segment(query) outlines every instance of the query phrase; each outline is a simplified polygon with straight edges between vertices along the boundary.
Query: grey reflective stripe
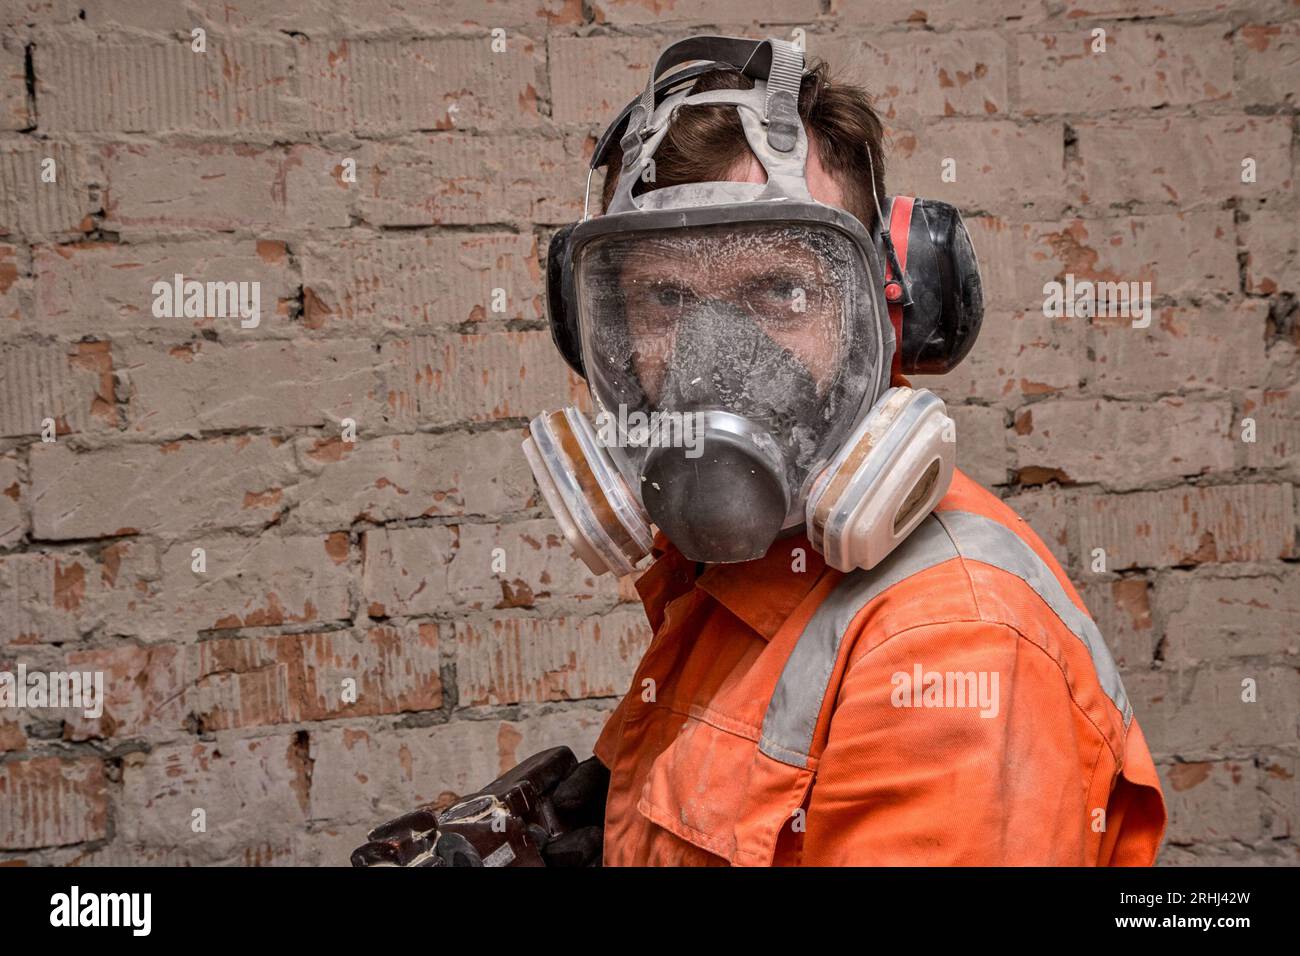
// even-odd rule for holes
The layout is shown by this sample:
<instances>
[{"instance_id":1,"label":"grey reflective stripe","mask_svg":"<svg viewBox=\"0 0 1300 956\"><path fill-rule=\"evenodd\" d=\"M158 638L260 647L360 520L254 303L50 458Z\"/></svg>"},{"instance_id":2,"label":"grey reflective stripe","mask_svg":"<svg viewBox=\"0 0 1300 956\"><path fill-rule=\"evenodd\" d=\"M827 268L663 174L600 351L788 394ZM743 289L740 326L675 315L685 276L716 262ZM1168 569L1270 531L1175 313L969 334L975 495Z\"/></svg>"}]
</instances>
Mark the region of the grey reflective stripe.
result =
<instances>
[{"instance_id":1,"label":"grey reflective stripe","mask_svg":"<svg viewBox=\"0 0 1300 956\"><path fill-rule=\"evenodd\" d=\"M802 768L806 764L816 724L843 638L858 612L880 593L915 573L958 556L952 541L932 514L897 548L871 571L857 570L846 575L814 613L787 660L765 715L759 750L773 758Z\"/></svg>"},{"instance_id":2,"label":"grey reflective stripe","mask_svg":"<svg viewBox=\"0 0 1300 956\"><path fill-rule=\"evenodd\" d=\"M1126 727L1132 715L1131 706L1114 660L1095 622L1072 601L1055 575L1026 541L1000 523L968 512L952 511L936 514L964 557L1000 568L1019 577L1037 593L1071 632L1087 647L1101 687L1122 714Z\"/></svg>"},{"instance_id":3,"label":"grey reflective stripe","mask_svg":"<svg viewBox=\"0 0 1300 956\"><path fill-rule=\"evenodd\" d=\"M776 760L799 767L806 767L816 726L843 640L857 613L887 589L913 575L957 557L984 563L1008 572L1024 581L1088 649L1102 689L1120 710L1126 727L1133 714L1115 663L1094 622L1072 602L1051 570L1023 539L994 520L968 512L948 511L931 513L899 547L874 569L848 573L815 611L785 665L765 715L759 750Z\"/></svg>"}]
</instances>

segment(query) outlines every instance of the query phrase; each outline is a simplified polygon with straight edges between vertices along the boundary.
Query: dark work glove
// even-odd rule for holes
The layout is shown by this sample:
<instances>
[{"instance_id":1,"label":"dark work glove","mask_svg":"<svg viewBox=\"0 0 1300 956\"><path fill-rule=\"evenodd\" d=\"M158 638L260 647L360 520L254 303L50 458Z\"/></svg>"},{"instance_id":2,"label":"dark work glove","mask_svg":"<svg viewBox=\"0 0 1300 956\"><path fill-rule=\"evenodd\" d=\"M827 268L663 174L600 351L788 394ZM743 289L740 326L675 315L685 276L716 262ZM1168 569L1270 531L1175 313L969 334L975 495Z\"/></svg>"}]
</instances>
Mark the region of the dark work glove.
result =
<instances>
[{"instance_id":1,"label":"dark work glove","mask_svg":"<svg viewBox=\"0 0 1300 956\"><path fill-rule=\"evenodd\" d=\"M543 846L542 853L547 866L552 867L577 867L600 866L603 847L603 826L590 826L562 834Z\"/></svg>"},{"instance_id":2,"label":"dark work glove","mask_svg":"<svg viewBox=\"0 0 1300 956\"><path fill-rule=\"evenodd\" d=\"M550 796L551 805L567 830L545 845L542 852L548 866L567 867L600 865L603 846L603 823L610 776L608 769L594 756L576 765L572 772L558 783Z\"/></svg>"}]
</instances>

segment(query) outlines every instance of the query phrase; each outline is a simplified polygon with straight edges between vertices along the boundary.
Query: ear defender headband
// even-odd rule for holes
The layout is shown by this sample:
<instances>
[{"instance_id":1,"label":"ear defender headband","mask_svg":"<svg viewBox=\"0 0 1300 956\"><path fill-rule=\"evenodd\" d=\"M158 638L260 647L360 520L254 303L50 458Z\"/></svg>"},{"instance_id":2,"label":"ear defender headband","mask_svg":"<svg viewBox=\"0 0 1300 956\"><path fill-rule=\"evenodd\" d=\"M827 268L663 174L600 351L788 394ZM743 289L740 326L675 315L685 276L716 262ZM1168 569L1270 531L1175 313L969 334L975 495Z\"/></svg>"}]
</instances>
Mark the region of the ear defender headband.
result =
<instances>
[{"instance_id":1,"label":"ear defender headband","mask_svg":"<svg viewBox=\"0 0 1300 956\"><path fill-rule=\"evenodd\" d=\"M885 267L884 294L896 340L892 372L907 374L943 374L953 369L972 348L983 319L983 295L977 257L958 210L947 202L902 196L886 197L883 208L875 189L874 158L865 144L877 217L872 236ZM580 345L571 237L574 229L589 218L590 183L596 169L609 165L613 143L625 141L635 150L640 142L628 133L634 119L642 123L668 96L694 84L702 75L717 70L735 71L758 81L767 78L772 67L772 46L755 41L725 38L737 48L733 51L718 45L724 38L702 37L683 41L672 48L683 59L689 59L691 44L698 40L701 51L714 59L690 65L654 83L628 103L599 139L590 161L582 220L562 226L550 240L546 264L548 313L554 342L570 368L586 379ZM733 61L715 59L719 54L732 54ZM625 146L625 164L631 159Z\"/></svg>"}]
</instances>

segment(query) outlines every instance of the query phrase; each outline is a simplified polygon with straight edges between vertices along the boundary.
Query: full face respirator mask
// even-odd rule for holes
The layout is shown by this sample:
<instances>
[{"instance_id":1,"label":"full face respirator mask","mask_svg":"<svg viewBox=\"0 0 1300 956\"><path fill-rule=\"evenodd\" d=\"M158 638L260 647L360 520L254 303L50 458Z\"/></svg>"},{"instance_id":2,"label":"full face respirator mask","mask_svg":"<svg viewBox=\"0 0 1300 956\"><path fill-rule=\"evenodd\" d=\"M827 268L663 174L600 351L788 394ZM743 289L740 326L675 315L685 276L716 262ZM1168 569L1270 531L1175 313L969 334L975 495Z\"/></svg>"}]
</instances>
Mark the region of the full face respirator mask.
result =
<instances>
[{"instance_id":1,"label":"full face respirator mask","mask_svg":"<svg viewBox=\"0 0 1300 956\"><path fill-rule=\"evenodd\" d=\"M952 482L956 434L942 402L926 389L890 388L891 372L947 372L971 349L983 315L978 266L960 215L947 204L903 197L888 200L872 236L851 213L812 200L804 175L809 143L797 107L804 66L802 52L786 41L702 36L671 44L659 57L645 91L626 108L597 144L590 169L607 164L613 141L622 147L622 163L607 214L561 228L550 245L547 267L549 317L557 347L591 389L595 422L571 407L536 416L522 445L542 493L572 547L594 573L628 574L651 549L655 525L689 559L712 564L762 558L780 535L802 529L831 566L843 571L877 565L931 512ZM766 173L766 183L706 182L637 190L653 177L653 158L677 110L700 105L735 107L750 148ZM696 77L719 68L737 69L753 80L752 88L690 91ZM659 80L664 71L698 59L704 61Z\"/></svg>"}]
</instances>

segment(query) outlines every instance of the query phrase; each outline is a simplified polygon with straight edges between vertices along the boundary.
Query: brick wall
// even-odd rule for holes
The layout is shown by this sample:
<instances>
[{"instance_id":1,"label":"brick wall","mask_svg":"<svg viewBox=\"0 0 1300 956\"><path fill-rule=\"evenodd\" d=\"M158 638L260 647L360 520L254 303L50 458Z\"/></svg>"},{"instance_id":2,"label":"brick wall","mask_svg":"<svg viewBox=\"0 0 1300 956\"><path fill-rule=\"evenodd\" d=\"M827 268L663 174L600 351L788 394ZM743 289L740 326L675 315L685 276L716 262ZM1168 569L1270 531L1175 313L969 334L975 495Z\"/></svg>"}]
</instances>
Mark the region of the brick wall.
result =
<instances>
[{"instance_id":1,"label":"brick wall","mask_svg":"<svg viewBox=\"0 0 1300 956\"><path fill-rule=\"evenodd\" d=\"M563 742L588 750L648 639L630 587L591 578L568 554L516 449L528 416L578 395L545 331L540 256L554 227L580 214L585 160L605 122L642 85L651 57L665 41L702 28L792 36L874 90L891 129L890 188L951 201L964 209L984 270L989 307L981 343L962 369L931 385L956 408L964 467L1026 515L1069 567L1112 644L1160 767L1173 815L1163 862L1296 862L1300 599L1295 481L1300 472L1297 100L1300 95L1300 4L1293 0L880 0L499 0L328 0L272 4L240 0L2 0L0 55L0 667L103 672L105 711L0 709L0 863L342 863L368 823L473 788L533 750ZM1066 279L1151 282L1153 320L1043 316L1044 282ZM155 316L153 284L186 279L260 282L261 321Z\"/></svg>"}]
</instances>

